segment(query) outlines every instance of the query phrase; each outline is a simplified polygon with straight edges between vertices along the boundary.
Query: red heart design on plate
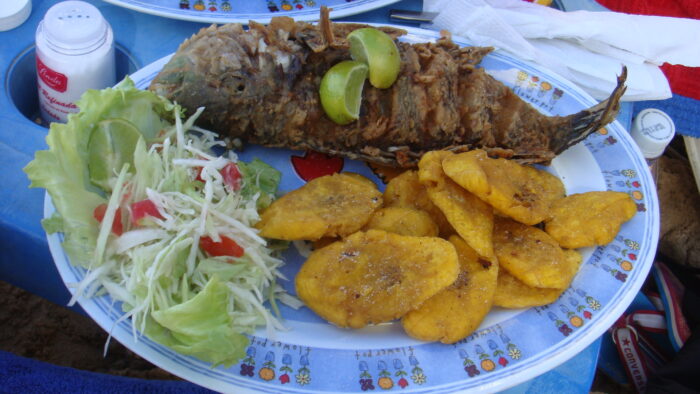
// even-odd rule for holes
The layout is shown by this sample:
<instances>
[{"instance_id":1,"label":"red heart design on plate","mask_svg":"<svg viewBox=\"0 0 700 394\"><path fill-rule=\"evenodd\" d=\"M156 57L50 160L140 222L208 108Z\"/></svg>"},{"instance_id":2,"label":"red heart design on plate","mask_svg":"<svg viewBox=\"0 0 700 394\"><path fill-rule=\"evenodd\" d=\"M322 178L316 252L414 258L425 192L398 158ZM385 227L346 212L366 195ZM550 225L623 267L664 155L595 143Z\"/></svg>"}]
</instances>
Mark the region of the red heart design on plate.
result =
<instances>
[{"instance_id":1,"label":"red heart design on plate","mask_svg":"<svg viewBox=\"0 0 700 394\"><path fill-rule=\"evenodd\" d=\"M319 177L335 173L339 173L342 169L344 164L343 158L330 156L325 154L313 151L307 151L303 157L299 156L291 156L291 162L297 174L307 182Z\"/></svg>"}]
</instances>

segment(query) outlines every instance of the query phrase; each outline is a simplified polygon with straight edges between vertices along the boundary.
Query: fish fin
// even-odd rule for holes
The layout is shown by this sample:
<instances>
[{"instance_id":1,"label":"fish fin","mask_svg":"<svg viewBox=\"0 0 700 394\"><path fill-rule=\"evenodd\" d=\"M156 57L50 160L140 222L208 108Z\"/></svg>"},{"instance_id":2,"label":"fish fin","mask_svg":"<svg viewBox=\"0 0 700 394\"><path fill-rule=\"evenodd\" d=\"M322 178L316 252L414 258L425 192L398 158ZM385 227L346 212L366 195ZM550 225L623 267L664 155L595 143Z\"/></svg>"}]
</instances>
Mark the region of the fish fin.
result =
<instances>
[{"instance_id":1,"label":"fish fin","mask_svg":"<svg viewBox=\"0 0 700 394\"><path fill-rule=\"evenodd\" d=\"M326 6L321 6L320 13L319 26L323 37L325 41L329 47L333 47L335 39L331 21L330 18L330 9Z\"/></svg>"},{"instance_id":2,"label":"fish fin","mask_svg":"<svg viewBox=\"0 0 700 394\"><path fill-rule=\"evenodd\" d=\"M620 100L626 89L625 83L627 75L627 68L623 67L621 74L617 78L617 85L611 94L609 98L590 108L568 116L563 118L564 122L559 125L558 130L554 130L550 146L551 151L556 155L561 153L568 148L576 144L584 139L593 132L597 131L614 120L618 113Z\"/></svg>"}]
</instances>

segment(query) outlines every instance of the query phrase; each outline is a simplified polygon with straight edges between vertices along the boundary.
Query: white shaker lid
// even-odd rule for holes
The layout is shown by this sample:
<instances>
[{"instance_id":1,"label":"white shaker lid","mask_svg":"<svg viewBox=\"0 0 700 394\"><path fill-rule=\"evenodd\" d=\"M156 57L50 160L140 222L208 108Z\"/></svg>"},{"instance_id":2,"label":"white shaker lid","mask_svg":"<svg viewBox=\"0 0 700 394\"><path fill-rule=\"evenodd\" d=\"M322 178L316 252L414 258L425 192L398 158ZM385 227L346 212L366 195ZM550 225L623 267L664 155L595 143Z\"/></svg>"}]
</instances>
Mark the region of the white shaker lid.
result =
<instances>
[{"instance_id":1,"label":"white shaker lid","mask_svg":"<svg viewBox=\"0 0 700 394\"><path fill-rule=\"evenodd\" d=\"M13 29L25 22L30 15L31 14L32 6L31 0L9 0L7 1L3 1L0 7L0 31L5 31Z\"/></svg>"},{"instance_id":2,"label":"white shaker lid","mask_svg":"<svg viewBox=\"0 0 700 394\"><path fill-rule=\"evenodd\" d=\"M91 4L81 1L64 1L56 4L47 11L42 22L45 35L48 43L65 50L83 50L100 45L106 38L109 27L99 10Z\"/></svg>"},{"instance_id":3,"label":"white shaker lid","mask_svg":"<svg viewBox=\"0 0 700 394\"><path fill-rule=\"evenodd\" d=\"M660 156L664 151L675 135L675 125L671 118L664 112L657 109L650 108L640 111L634 119L630 133L635 142L636 142L645 158L655 158Z\"/></svg>"}]
</instances>

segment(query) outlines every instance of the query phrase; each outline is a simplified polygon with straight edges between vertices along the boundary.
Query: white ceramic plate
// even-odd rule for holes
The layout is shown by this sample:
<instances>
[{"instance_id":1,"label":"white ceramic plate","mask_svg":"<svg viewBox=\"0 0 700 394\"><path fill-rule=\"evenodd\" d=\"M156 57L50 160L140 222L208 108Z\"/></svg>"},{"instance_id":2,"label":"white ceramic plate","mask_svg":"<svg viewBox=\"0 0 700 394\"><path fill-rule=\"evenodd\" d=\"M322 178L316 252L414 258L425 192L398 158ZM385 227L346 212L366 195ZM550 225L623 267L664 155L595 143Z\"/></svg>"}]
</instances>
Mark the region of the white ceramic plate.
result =
<instances>
[{"instance_id":1,"label":"white ceramic plate","mask_svg":"<svg viewBox=\"0 0 700 394\"><path fill-rule=\"evenodd\" d=\"M282 308L289 330L269 339L262 330L252 337L246 358L230 368L215 367L192 357L183 356L146 338L133 339L130 321L115 323L120 314L107 296L79 301L81 305L93 319L118 340L141 356L162 368L195 383L219 391L313 392L322 391L338 392L382 390L447 392L459 390L493 392L510 387L544 373L579 353L603 333L629 305L645 279L653 261L659 232L659 208L654 186L644 160L625 130L616 122L559 156L548 169L560 177L569 193L597 190L614 190L629 193L637 203L638 213L624 225L614 241L604 247L582 249L584 263L570 288L556 302L544 307L519 310L494 309L475 333L453 345L420 342L405 336L399 324L386 324L360 330L342 330L329 325L305 307L298 311ZM592 105L596 102L579 89L553 73L496 52L481 63L493 76L510 86L522 97L544 112L553 115L566 115ZM281 191L288 191L302 186L304 170L294 165L305 153L251 146L239 156L244 160L260 157L283 172ZM61 247L61 234L48 236L50 248L61 276L66 283L77 282L86 274L83 270L70 265ZM132 75L138 87L145 88L166 62L165 57ZM381 182L363 162L335 159L344 171L358 172ZM303 260L292 247L286 254L283 273L292 278ZM437 32L410 28L405 40L413 43L434 40ZM49 217L54 210L47 195L45 216ZM293 294L294 290L291 281L284 286ZM454 38L455 42L467 45L464 40Z\"/></svg>"},{"instance_id":2,"label":"white ceramic plate","mask_svg":"<svg viewBox=\"0 0 700 394\"><path fill-rule=\"evenodd\" d=\"M338 18L365 12L394 3L400 0L104 0L110 3L137 11L164 17L191 21L213 23L241 23L246 24L251 20L266 24L272 17L281 16L288 16L300 21L311 21L319 19L319 10L321 6L327 6L332 9L331 18Z\"/></svg>"}]
</instances>

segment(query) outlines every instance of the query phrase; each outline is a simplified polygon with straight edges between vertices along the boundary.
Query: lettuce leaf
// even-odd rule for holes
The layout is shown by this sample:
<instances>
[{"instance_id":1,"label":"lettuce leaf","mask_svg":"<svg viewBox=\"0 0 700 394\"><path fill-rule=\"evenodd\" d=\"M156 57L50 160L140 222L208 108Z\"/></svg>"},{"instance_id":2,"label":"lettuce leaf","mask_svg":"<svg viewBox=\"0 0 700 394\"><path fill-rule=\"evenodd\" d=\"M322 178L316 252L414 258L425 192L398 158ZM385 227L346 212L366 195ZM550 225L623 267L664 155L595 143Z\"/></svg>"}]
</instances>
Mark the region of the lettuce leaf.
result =
<instances>
[{"instance_id":1,"label":"lettuce leaf","mask_svg":"<svg viewBox=\"0 0 700 394\"><path fill-rule=\"evenodd\" d=\"M114 301L122 303L122 310L130 314L135 327L152 339L179 352L216 364L231 365L243 356L249 341L244 334L253 332L258 324L280 329L280 324L264 306L274 292L282 261L274 256L276 252L254 233L239 240L248 250L255 251L256 260L247 256L231 261L227 258L206 258L198 248L193 229L216 231L225 224L209 228L211 221L201 212L208 212L250 227L258 217L252 199L260 210L273 201L281 173L258 158L249 163L237 162L243 181L239 197L228 193L221 180L203 184L193 179L191 161L199 160L198 151L209 152L218 143L214 132L200 131L184 136L199 112L183 123L180 117L182 109L150 91L138 90L128 77L114 88L89 91L77 102L82 112L70 116L66 124L52 124L47 137L48 150L39 151L25 169L33 187L47 188L57 212L42 222L47 232L64 232L63 247L71 263L93 270L94 275L86 275L74 297L79 297L86 288L107 290ZM168 208L163 222L152 222L164 235L141 240L138 227L127 224L121 238L110 234L102 244L107 264L96 267L96 247L101 226L93 216L94 208L108 201L111 188L98 188L89 178L89 142L99 124L107 120L123 120L133 124L144 137L138 139L127 163L132 169L120 185L128 184L128 197L121 201L118 194L111 194L111 207L147 198L159 201L160 209ZM116 248L117 244L129 245L123 249ZM103 230L108 232L109 227L106 221ZM200 217L204 217L203 225L199 224Z\"/></svg>"},{"instance_id":2,"label":"lettuce leaf","mask_svg":"<svg viewBox=\"0 0 700 394\"><path fill-rule=\"evenodd\" d=\"M139 90L130 79L127 78L114 88L87 91L77 103L81 110L78 114L69 115L67 124L52 123L46 139L49 149L36 152L35 158L23 169L31 181L30 187L44 187L51 197L54 206L63 218L63 224L53 220L51 231L64 231L64 240L63 247L72 264L89 267L93 257L99 229L98 223L93 217L93 211L99 205L107 201L99 188L91 184L88 167L88 142L92 133L99 121L112 118L122 118L136 125L146 138L153 138L161 130L170 126L168 119L172 119L173 104L151 92Z\"/></svg>"},{"instance_id":3,"label":"lettuce leaf","mask_svg":"<svg viewBox=\"0 0 700 394\"><path fill-rule=\"evenodd\" d=\"M151 315L153 320L170 331L159 333L157 340L183 354L191 355L211 362L215 365L222 364L227 367L236 362L245 355L244 350L249 342L247 337L231 330L232 320L227 311L229 292L224 283L219 280L218 276L214 275L201 292L186 302L162 310L154 311Z\"/></svg>"},{"instance_id":4,"label":"lettuce leaf","mask_svg":"<svg viewBox=\"0 0 700 394\"><path fill-rule=\"evenodd\" d=\"M262 210L271 204L281 178L281 173L270 165L256 158L248 163L238 162L239 169L243 178L243 184L240 194L246 198L250 198L257 193L261 194L257 201L257 206L258 210Z\"/></svg>"}]
</instances>

